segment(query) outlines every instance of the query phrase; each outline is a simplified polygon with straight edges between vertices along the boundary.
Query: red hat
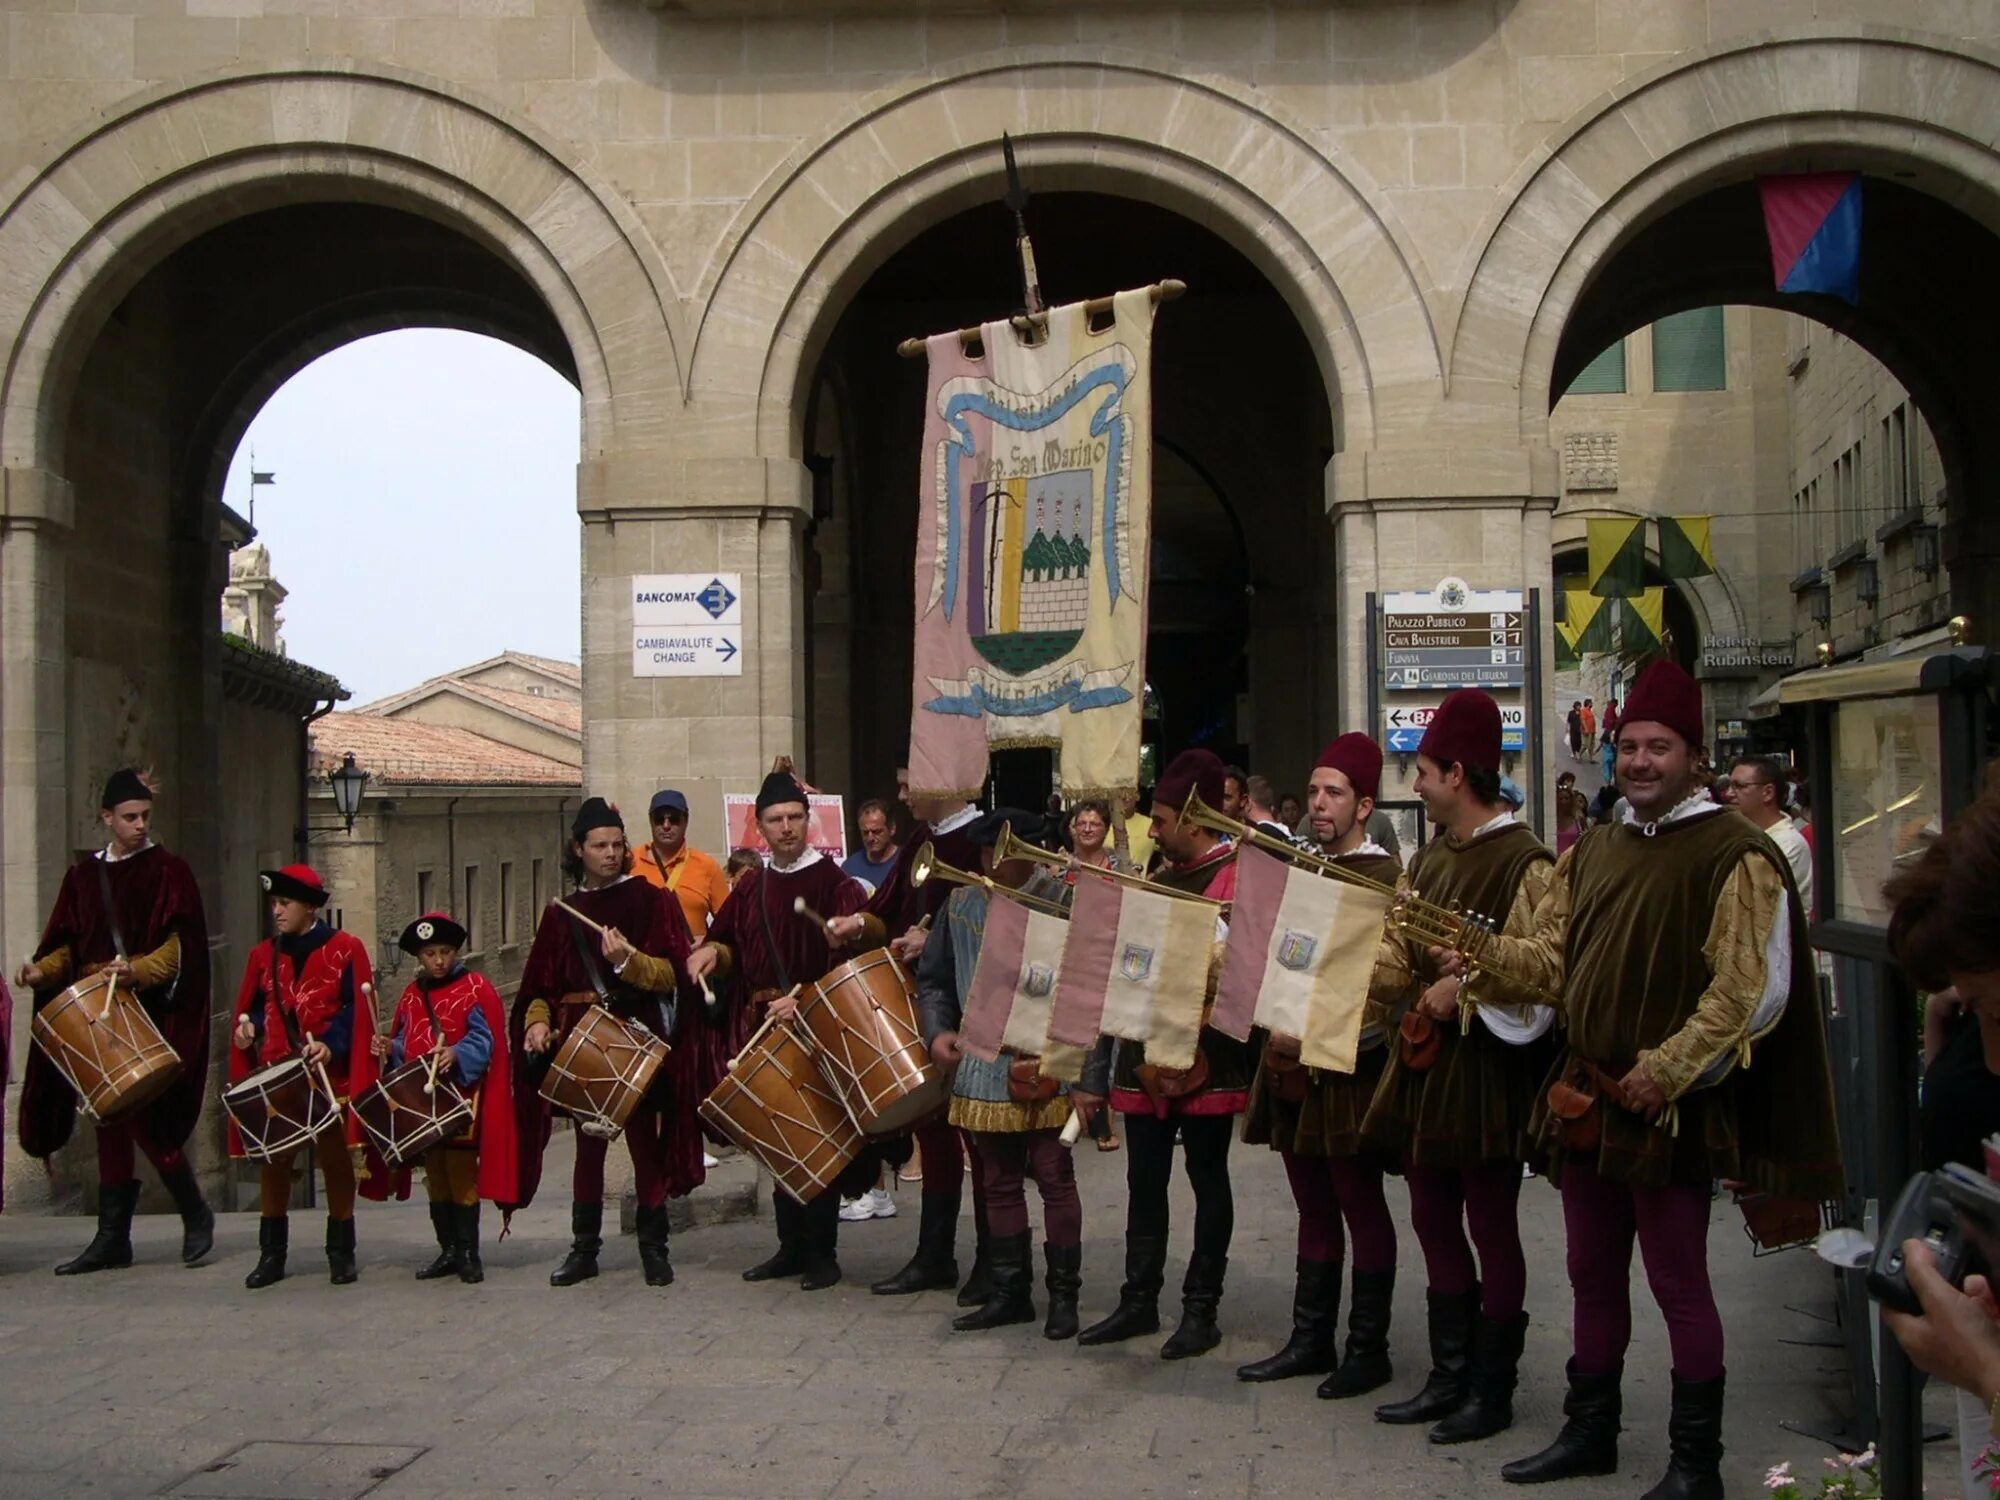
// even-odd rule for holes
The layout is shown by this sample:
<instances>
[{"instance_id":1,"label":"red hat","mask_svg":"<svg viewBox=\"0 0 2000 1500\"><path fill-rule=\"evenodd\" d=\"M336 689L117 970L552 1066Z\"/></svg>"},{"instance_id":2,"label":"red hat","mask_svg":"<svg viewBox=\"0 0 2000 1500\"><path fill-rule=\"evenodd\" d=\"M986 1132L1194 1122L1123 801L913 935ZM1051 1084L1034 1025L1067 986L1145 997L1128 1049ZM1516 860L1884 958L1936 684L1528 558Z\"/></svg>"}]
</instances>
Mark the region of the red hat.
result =
<instances>
[{"instance_id":1,"label":"red hat","mask_svg":"<svg viewBox=\"0 0 2000 1500\"><path fill-rule=\"evenodd\" d=\"M1705 743L1703 708L1700 688L1693 678L1675 663L1661 658L1643 670L1630 690L1619 719L1621 730L1639 722L1652 722L1664 725L1675 732L1692 747Z\"/></svg>"},{"instance_id":2,"label":"red hat","mask_svg":"<svg viewBox=\"0 0 2000 1500\"><path fill-rule=\"evenodd\" d=\"M1179 815L1192 793L1198 792L1203 802L1212 808L1219 808L1225 796L1225 764L1212 752L1201 748L1184 751L1172 761L1155 785L1153 800L1155 808L1166 807Z\"/></svg>"},{"instance_id":3,"label":"red hat","mask_svg":"<svg viewBox=\"0 0 2000 1500\"><path fill-rule=\"evenodd\" d=\"M268 895L298 900L315 907L323 906L329 898L319 875L309 866L302 864L292 864L279 869L260 872L260 884Z\"/></svg>"},{"instance_id":4,"label":"red hat","mask_svg":"<svg viewBox=\"0 0 2000 1500\"><path fill-rule=\"evenodd\" d=\"M1419 744L1417 752L1447 769L1454 763L1496 771L1501 763L1502 719L1496 700L1489 694L1476 688L1462 688L1449 694L1434 713Z\"/></svg>"},{"instance_id":5,"label":"red hat","mask_svg":"<svg viewBox=\"0 0 2000 1500\"><path fill-rule=\"evenodd\" d=\"M1315 764L1315 769L1326 768L1340 771L1348 780L1357 798L1375 799L1379 794L1380 776L1384 758L1381 747L1367 735L1357 732L1350 732L1340 736L1324 748Z\"/></svg>"}]
</instances>

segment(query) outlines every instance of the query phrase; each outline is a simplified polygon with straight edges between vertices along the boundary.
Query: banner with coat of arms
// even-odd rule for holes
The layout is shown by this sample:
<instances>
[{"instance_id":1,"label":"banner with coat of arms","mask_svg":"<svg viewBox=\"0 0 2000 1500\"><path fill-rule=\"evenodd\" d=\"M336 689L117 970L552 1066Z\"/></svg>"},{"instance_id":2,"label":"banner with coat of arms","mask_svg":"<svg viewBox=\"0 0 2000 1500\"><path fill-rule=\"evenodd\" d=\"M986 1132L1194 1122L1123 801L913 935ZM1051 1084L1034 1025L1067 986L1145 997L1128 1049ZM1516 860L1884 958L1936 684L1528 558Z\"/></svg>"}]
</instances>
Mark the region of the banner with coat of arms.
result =
<instances>
[{"instance_id":1,"label":"banner with coat of arms","mask_svg":"<svg viewBox=\"0 0 2000 1500\"><path fill-rule=\"evenodd\" d=\"M1058 750L1062 790L1067 798L1135 793L1141 735L1151 505L1150 346L1153 301L1144 288L1115 295L1109 325L1095 329L1085 303L1049 309L1044 340L1029 345L1006 319L984 324L974 353L956 332L926 340L929 368L916 557L913 720L909 763L912 792L976 797L985 782L991 748L1048 747Z\"/></svg>"}]
</instances>

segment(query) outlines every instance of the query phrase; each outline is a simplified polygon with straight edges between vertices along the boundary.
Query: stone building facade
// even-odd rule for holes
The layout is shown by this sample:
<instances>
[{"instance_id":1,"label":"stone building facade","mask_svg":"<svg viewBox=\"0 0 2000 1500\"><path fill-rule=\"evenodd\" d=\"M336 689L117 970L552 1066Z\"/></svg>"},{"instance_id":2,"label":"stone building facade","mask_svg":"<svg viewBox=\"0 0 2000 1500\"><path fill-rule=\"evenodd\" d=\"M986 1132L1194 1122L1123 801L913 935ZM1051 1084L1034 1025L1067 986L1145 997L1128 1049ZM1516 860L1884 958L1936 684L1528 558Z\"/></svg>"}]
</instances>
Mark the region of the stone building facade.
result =
<instances>
[{"instance_id":1,"label":"stone building facade","mask_svg":"<svg viewBox=\"0 0 2000 1500\"><path fill-rule=\"evenodd\" d=\"M0 871L8 952L28 940L80 831L113 735L98 705L129 703L120 743L180 786L161 831L213 879L224 857L221 475L249 419L288 375L341 341L415 323L481 329L540 355L582 390L583 748L588 784L630 802L667 777L703 811L787 752L826 785L882 785L907 729L912 374L895 340L1006 311L1015 300L997 139L1015 138L1050 289L1066 296L1178 273L1193 291L1159 318L1160 476L1177 528L1160 561L1154 653L1170 740L1206 736L1297 767L1330 732L1366 721L1366 597L1458 575L1481 587L1550 586L1565 479L1551 402L1608 343L1693 306L1785 302L1882 353L1936 433L1949 597L1992 635L2000 434L1990 422L2000 155L1991 143L2000 18L1973 0L1385 0L1191 4L693 0L656 11L638 0L67 0L7 12L0 63L0 611ZM1862 306L1778 298L1755 205L1755 173L1846 168L1870 175ZM745 636L740 677L645 679L631 674L630 576L711 569L742 575ZM1703 623L1724 638L1764 629L1719 597Z\"/></svg>"}]
</instances>

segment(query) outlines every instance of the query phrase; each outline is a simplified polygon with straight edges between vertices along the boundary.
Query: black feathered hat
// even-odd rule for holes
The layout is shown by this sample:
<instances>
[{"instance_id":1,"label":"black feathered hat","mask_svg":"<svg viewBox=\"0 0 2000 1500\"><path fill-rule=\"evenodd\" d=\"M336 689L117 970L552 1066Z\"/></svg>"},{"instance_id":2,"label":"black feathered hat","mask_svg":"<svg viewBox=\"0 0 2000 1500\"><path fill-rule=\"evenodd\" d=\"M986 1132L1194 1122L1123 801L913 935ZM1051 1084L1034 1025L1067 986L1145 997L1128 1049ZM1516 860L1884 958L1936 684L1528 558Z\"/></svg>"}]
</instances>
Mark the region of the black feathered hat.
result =
<instances>
[{"instance_id":1,"label":"black feathered hat","mask_svg":"<svg viewBox=\"0 0 2000 1500\"><path fill-rule=\"evenodd\" d=\"M616 805L601 797L593 796L585 799L578 812L572 826L571 838L580 843L594 830L603 827L614 827L623 832L625 827L621 814Z\"/></svg>"},{"instance_id":2,"label":"black feathered hat","mask_svg":"<svg viewBox=\"0 0 2000 1500\"><path fill-rule=\"evenodd\" d=\"M792 803L809 806L808 796L792 773L775 769L766 776L756 797L755 810L759 817L771 806Z\"/></svg>"},{"instance_id":3,"label":"black feathered hat","mask_svg":"<svg viewBox=\"0 0 2000 1500\"><path fill-rule=\"evenodd\" d=\"M125 767L112 772L103 789L100 806L104 810L109 810L129 801L153 801L154 794L137 769Z\"/></svg>"}]
</instances>

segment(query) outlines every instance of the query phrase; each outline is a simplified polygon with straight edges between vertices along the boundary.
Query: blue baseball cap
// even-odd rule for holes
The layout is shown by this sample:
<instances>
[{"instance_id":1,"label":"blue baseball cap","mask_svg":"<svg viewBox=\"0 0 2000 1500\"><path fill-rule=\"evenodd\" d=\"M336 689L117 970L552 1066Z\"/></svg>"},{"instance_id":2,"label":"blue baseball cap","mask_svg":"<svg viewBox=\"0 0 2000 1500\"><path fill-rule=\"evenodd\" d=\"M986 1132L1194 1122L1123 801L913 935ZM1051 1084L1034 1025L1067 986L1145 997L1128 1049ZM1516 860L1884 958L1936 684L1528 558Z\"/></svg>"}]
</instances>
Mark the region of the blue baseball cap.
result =
<instances>
[{"instance_id":1,"label":"blue baseball cap","mask_svg":"<svg viewBox=\"0 0 2000 1500\"><path fill-rule=\"evenodd\" d=\"M1500 781L1499 793L1501 800L1517 810L1525 804L1525 796L1521 787L1510 777L1503 776Z\"/></svg>"},{"instance_id":2,"label":"blue baseball cap","mask_svg":"<svg viewBox=\"0 0 2000 1500\"><path fill-rule=\"evenodd\" d=\"M672 789L664 789L655 793L649 807L649 819L656 819L663 810L676 810L686 817L689 811L688 801L680 791Z\"/></svg>"}]
</instances>

